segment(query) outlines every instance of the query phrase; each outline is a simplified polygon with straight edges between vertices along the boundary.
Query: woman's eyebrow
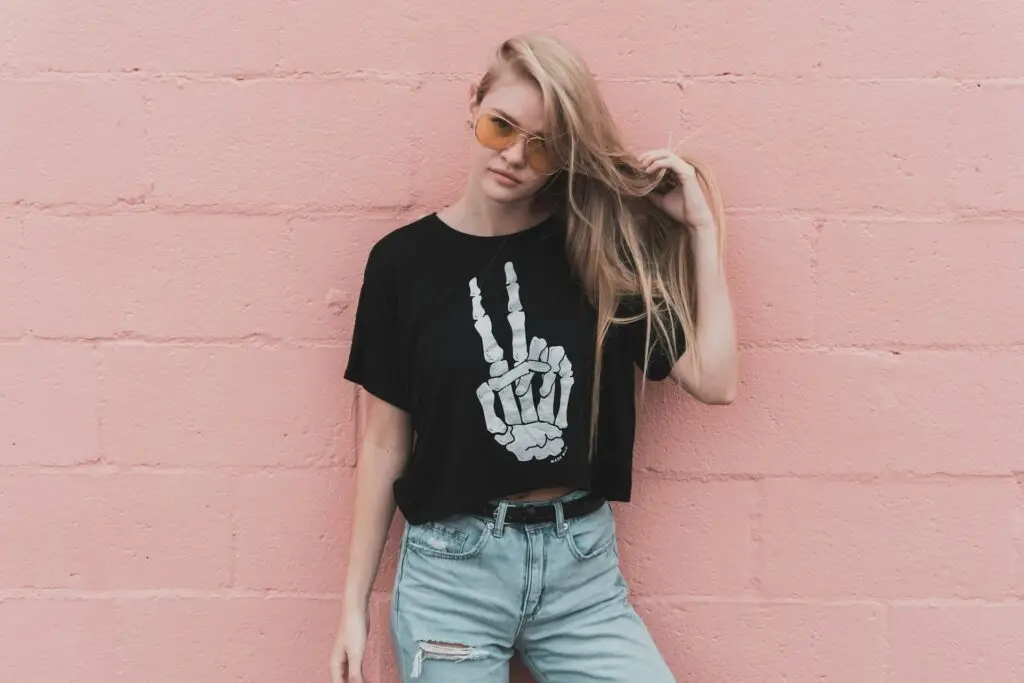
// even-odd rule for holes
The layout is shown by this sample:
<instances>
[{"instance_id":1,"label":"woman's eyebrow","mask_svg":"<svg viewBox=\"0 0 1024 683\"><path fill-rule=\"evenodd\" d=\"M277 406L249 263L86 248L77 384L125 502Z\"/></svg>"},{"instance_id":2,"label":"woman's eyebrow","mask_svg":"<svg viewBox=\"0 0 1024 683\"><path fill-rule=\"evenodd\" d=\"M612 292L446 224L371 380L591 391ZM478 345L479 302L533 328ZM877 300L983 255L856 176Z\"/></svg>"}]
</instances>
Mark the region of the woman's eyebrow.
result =
<instances>
[{"instance_id":1,"label":"woman's eyebrow","mask_svg":"<svg viewBox=\"0 0 1024 683\"><path fill-rule=\"evenodd\" d=\"M509 121L509 122L518 127L522 130L533 136L541 138L545 137L544 133L531 131L527 129L518 121L512 116L503 110L498 108L494 108L493 111Z\"/></svg>"}]
</instances>

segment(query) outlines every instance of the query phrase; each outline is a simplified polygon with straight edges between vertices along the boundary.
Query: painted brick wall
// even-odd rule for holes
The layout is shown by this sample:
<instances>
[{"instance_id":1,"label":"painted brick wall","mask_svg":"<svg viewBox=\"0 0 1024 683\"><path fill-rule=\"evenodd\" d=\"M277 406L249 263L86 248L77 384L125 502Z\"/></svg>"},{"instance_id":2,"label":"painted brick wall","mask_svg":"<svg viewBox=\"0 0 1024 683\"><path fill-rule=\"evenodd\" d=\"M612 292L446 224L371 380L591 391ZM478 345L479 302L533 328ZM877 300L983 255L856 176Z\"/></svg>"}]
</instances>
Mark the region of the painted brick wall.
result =
<instances>
[{"instance_id":1,"label":"painted brick wall","mask_svg":"<svg viewBox=\"0 0 1024 683\"><path fill-rule=\"evenodd\" d=\"M489 3L295 0L208 3L197 0L8 0L0 6L0 682L325 681L344 571L358 408L341 377L363 259L374 238L455 196L468 139L461 125L465 86L497 40L523 28L548 27L577 43L588 57L632 143L646 148L684 139L718 171L731 211L730 262L743 346L742 394L732 408L706 408L659 387L642 426L636 502L619 508L625 566L639 606L681 680L698 682L1001 683L1024 680L1024 52L1024 4L1016 0L909 2L815 0ZM368 666L374 681L394 680L385 630L394 541L373 600L375 629Z\"/></svg>"}]
</instances>

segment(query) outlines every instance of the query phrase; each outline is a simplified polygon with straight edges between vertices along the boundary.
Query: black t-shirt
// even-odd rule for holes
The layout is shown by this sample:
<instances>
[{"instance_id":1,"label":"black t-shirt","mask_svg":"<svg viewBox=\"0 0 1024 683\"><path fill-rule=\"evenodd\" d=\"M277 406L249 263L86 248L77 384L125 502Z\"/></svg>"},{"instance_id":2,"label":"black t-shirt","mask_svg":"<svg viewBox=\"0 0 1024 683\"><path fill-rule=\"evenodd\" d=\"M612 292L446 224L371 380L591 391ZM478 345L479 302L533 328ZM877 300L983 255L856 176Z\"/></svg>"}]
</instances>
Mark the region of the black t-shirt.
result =
<instances>
[{"instance_id":1,"label":"black t-shirt","mask_svg":"<svg viewBox=\"0 0 1024 683\"><path fill-rule=\"evenodd\" d=\"M561 486L591 490L609 500L630 500L635 418L635 369L644 363L645 321L610 328L604 347L598 427L592 460L588 458L597 314L572 274L565 252L564 222L554 217L509 236L480 237L457 231L431 213L382 237L370 251L358 304L346 378L410 414L415 436L412 457L394 487L396 502L409 522L417 523L473 510L486 501L534 489ZM655 346L646 373L651 380L665 379L675 361ZM678 324L679 354L685 348Z\"/></svg>"}]
</instances>

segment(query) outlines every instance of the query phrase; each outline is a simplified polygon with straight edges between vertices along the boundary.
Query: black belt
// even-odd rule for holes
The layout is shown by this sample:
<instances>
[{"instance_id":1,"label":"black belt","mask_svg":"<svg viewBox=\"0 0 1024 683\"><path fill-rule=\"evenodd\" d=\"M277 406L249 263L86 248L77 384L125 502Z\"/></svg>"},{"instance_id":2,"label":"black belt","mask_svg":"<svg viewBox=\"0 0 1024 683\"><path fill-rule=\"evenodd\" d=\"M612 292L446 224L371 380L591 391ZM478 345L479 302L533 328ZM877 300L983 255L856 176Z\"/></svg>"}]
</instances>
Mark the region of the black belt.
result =
<instances>
[{"instance_id":1,"label":"black belt","mask_svg":"<svg viewBox=\"0 0 1024 683\"><path fill-rule=\"evenodd\" d=\"M535 502L529 505L511 506L507 507L505 518L505 523L542 523L555 521L555 510L554 501L539 503ZM605 498L589 492L585 497L561 503L563 510L563 519L570 519L588 514L597 510L606 502ZM487 503L476 510L476 514L494 519L497 514L498 505L493 503Z\"/></svg>"}]
</instances>

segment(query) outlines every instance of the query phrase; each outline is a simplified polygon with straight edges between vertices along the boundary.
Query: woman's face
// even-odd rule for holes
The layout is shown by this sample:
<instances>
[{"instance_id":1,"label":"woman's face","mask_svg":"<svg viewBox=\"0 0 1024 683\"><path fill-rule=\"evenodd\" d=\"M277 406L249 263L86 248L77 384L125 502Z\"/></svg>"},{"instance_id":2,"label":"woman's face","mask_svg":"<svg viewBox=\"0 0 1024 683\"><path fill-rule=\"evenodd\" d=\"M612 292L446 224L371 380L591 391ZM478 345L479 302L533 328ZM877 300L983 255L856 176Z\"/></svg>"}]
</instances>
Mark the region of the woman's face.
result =
<instances>
[{"instance_id":1,"label":"woman's face","mask_svg":"<svg viewBox=\"0 0 1024 683\"><path fill-rule=\"evenodd\" d=\"M546 136L544 110L540 89L532 81L507 73L497 80L478 105L475 99L475 88L471 93L470 121L475 127L482 116L481 129L484 139L497 140L503 138L510 143L502 149L493 149L480 142L478 137L471 158L471 176L486 196L496 202L509 203L531 198L548 182L550 175L545 167L542 172L535 168L544 157L542 140Z\"/></svg>"}]
</instances>

